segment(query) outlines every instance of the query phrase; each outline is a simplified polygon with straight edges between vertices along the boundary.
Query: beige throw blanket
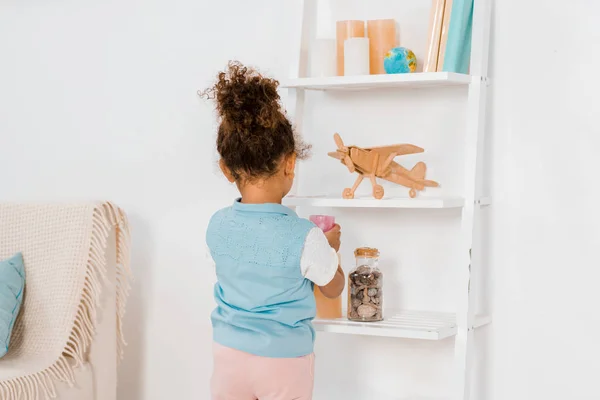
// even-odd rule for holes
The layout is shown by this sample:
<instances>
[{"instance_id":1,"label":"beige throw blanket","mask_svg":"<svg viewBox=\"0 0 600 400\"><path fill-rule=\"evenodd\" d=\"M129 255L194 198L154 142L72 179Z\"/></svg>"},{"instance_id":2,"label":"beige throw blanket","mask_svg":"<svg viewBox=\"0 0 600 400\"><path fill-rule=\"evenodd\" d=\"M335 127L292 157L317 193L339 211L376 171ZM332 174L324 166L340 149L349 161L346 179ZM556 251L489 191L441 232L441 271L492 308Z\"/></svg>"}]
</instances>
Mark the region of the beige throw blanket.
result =
<instances>
[{"instance_id":1,"label":"beige throw blanket","mask_svg":"<svg viewBox=\"0 0 600 400\"><path fill-rule=\"evenodd\" d=\"M0 259L8 257L19 251L23 253L26 271L26 286L23 306L13 332L9 354L0 360L0 399L15 399L34 400L55 397L55 380L74 384L74 369L85 363L96 327L96 312L107 269L105 251L110 230L115 228L117 240L117 324L118 358L122 356L124 343L122 325L129 288L129 231L126 216L120 209L110 203L82 205L22 205L0 204Z\"/></svg>"}]
</instances>

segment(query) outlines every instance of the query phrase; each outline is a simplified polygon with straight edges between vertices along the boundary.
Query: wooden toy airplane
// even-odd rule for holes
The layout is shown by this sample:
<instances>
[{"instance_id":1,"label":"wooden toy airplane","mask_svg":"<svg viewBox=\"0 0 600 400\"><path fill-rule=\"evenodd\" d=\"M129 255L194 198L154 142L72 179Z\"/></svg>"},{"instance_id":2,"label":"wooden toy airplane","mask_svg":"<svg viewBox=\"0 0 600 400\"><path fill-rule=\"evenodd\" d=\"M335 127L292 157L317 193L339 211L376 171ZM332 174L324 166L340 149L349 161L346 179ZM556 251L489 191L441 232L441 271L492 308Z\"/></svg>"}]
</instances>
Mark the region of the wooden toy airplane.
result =
<instances>
[{"instance_id":1,"label":"wooden toy airplane","mask_svg":"<svg viewBox=\"0 0 600 400\"><path fill-rule=\"evenodd\" d=\"M409 144L402 144L379 147L363 148L352 146L345 146L339 134L335 133L334 138L338 150L328 153L328 155L339 160L346 165L351 174L357 171L359 175L352 188L346 188L343 192L343 198L348 199L354 198L354 193L365 177L370 179L373 189L373 196L377 199L381 199L385 193L383 187L377 183L376 177L410 188L409 194L411 198L415 197L417 191L421 191L426 187L437 187L439 183L429 180L425 180L426 164L419 161L410 171L393 161L398 156L424 152L422 148Z\"/></svg>"}]
</instances>

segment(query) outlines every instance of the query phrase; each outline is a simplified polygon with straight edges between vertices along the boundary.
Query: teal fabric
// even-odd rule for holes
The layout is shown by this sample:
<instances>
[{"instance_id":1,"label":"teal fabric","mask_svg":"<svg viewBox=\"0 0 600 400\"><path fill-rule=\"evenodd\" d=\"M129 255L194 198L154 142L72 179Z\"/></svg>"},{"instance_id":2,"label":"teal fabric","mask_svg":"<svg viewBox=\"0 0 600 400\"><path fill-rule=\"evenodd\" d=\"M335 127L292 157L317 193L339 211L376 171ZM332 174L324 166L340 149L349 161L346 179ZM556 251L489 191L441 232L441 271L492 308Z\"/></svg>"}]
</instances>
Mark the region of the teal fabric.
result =
<instances>
[{"instance_id":1,"label":"teal fabric","mask_svg":"<svg viewBox=\"0 0 600 400\"><path fill-rule=\"evenodd\" d=\"M242 204L238 199L234 205L217 212L211 219L207 231L207 243L215 263L218 281L213 289L217 307L212 314L213 334L214 341L224 346L263 357L286 358L305 356L313 352L315 334L312 324L316 311L312 282L302 276L300 262L306 236L315 225L310 221L300 218L290 209L279 204Z\"/></svg>"},{"instance_id":2,"label":"teal fabric","mask_svg":"<svg viewBox=\"0 0 600 400\"><path fill-rule=\"evenodd\" d=\"M443 71L448 72L464 73L465 74L469 72L469 68L472 36L473 10L474 0L454 0L452 6L450 23L444 59Z\"/></svg>"},{"instance_id":3,"label":"teal fabric","mask_svg":"<svg viewBox=\"0 0 600 400\"><path fill-rule=\"evenodd\" d=\"M6 260L0 262L0 357L3 357L8 351L12 330L20 309L22 303L25 279L24 261L20 252L14 256Z\"/></svg>"}]
</instances>

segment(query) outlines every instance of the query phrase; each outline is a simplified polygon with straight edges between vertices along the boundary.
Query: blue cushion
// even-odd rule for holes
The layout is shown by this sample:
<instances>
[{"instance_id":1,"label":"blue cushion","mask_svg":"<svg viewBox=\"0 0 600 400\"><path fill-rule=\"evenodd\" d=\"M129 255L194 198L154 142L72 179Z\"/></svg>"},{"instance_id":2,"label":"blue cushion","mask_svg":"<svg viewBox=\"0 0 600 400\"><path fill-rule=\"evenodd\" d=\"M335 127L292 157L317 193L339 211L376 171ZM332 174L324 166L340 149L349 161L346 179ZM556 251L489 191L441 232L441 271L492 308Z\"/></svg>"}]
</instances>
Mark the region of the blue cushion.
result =
<instances>
[{"instance_id":1,"label":"blue cushion","mask_svg":"<svg viewBox=\"0 0 600 400\"><path fill-rule=\"evenodd\" d=\"M23 258L21 252L6 260L0 261L0 358L4 356L8 351L11 333L22 303L25 280L25 274Z\"/></svg>"}]
</instances>

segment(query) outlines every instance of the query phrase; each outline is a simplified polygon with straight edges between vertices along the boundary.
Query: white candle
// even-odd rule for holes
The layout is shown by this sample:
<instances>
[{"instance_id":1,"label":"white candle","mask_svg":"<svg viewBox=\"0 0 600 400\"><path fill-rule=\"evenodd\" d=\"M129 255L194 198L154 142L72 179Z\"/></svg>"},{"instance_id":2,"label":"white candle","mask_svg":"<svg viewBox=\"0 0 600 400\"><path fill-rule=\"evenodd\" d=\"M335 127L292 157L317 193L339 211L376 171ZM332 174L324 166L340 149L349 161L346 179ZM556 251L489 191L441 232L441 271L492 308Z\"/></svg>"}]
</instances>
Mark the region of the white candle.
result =
<instances>
[{"instance_id":1,"label":"white candle","mask_svg":"<svg viewBox=\"0 0 600 400\"><path fill-rule=\"evenodd\" d=\"M353 37L345 40L344 45L344 75L367 75L370 73L369 54L369 39L362 37Z\"/></svg>"}]
</instances>

